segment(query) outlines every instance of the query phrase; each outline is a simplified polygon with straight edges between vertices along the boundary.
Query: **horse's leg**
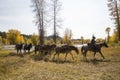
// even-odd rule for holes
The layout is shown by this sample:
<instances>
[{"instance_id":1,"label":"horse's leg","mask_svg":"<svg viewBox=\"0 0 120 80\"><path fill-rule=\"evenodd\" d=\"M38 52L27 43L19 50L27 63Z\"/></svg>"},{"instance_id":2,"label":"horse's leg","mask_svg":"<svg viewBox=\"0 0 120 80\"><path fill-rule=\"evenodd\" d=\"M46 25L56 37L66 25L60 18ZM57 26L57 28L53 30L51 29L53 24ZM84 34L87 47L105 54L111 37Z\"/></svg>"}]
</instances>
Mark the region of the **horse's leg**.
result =
<instances>
[{"instance_id":1,"label":"horse's leg","mask_svg":"<svg viewBox=\"0 0 120 80\"><path fill-rule=\"evenodd\" d=\"M26 49L24 49L24 53L26 53Z\"/></svg>"},{"instance_id":2,"label":"horse's leg","mask_svg":"<svg viewBox=\"0 0 120 80\"><path fill-rule=\"evenodd\" d=\"M20 48L20 53L22 53L22 50Z\"/></svg>"},{"instance_id":3,"label":"horse's leg","mask_svg":"<svg viewBox=\"0 0 120 80\"><path fill-rule=\"evenodd\" d=\"M30 53L30 47L28 50L28 53Z\"/></svg>"},{"instance_id":4,"label":"horse's leg","mask_svg":"<svg viewBox=\"0 0 120 80\"><path fill-rule=\"evenodd\" d=\"M19 51L17 48L17 55Z\"/></svg>"},{"instance_id":5,"label":"horse's leg","mask_svg":"<svg viewBox=\"0 0 120 80\"><path fill-rule=\"evenodd\" d=\"M54 60L57 53L55 53L53 57L53 61Z\"/></svg>"},{"instance_id":6,"label":"horse's leg","mask_svg":"<svg viewBox=\"0 0 120 80\"><path fill-rule=\"evenodd\" d=\"M84 52L84 57L86 57L87 53L87 51Z\"/></svg>"},{"instance_id":7,"label":"horse's leg","mask_svg":"<svg viewBox=\"0 0 120 80\"><path fill-rule=\"evenodd\" d=\"M57 62L59 62L59 54L61 53L58 53L58 58Z\"/></svg>"},{"instance_id":8,"label":"horse's leg","mask_svg":"<svg viewBox=\"0 0 120 80\"><path fill-rule=\"evenodd\" d=\"M20 55L21 53L21 48L20 50Z\"/></svg>"},{"instance_id":9,"label":"horse's leg","mask_svg":"<svg viewBox=\"0 0 120 80\"><path fill-rule=\"evenodd\" d=\"M37 51L35 50L34 50L35 52L35 56Z\"/></svg>"},{"instance_id":10,"label":"horse's leg","mask_svg":"<svg viewBox=\"0 0 120 80\"><path fill-rule=\"evenodd\" d=\"M83 54L83 57L86 57L87 50L84 50L82 54Z\"/></svg>"},{"instance_id":11,"label":"horse's leg","mask_svg":"<svg viewBox=\"0 0 120 80\"><path fill-rule=\"evenodd\" d=\"M85 51L82 52L83 57L83 61L85 57Z\"/></svg>"},{"instance_id":12,"label":"horse's leg","mask_svg":"<svg viewBox=\"0 0 120 80\"><path fill-rule=\"evenodd\" d=\"M73 61L74 59L74 58L71 52L70 51L70 56L71 54Z\"/></svg>"},{"instance_id":13,"label":"horse's leg","mask_svg":"<svg viewBox=\"0 0 120 80\"><path fill-rule=\"evenodd\" d=\"M105 58L100 50L99 52L103 58L104 60Z\"/></svg>"},{"instance_id":14,"label":"horse's leg","mask_svg":"<svg viewBox=\"0 0 120 80\"><path fill-rule=\"evenodd\" d=\"M35 48L34 52L35 50L35 56L37 53L38 50L40 55L40 53L39 49Z\"/></svg>"},{"instance_id":15,"label":"horse's leg","mask_svg":"<svg viewBox=\"0 0 120 80\"><path fill-rule=\"evenodd\" d=\"M83 60L85 57L85 52L81 53L83 54Z\"/></svg>"},{"instance_id":16,"label":"horse's leg","mask_svg":"<svg viewBox=\"0 0 120 80\"><path fill-rule=\"evenodd\" d=\"M20 48L18 51L19 55L21 52Z\"/></svg>"},{"instance_id":17,"label":"horse's leg","mask_svg":"<svg viewBox=\"0 0 120 80\"><path fill-rule=\"evenodd\" d=\"M30 50L28 48L28 53L30 53Z\"/></svg>"},{"instance_id":18,"label":"horse's leg","mask_svg":"<svg viewBox=\"0 0 120 80\"><path fill-rule=\"evenodd\" d=\"M66 58L68 53L66 53L65 58L65 62L66 60Z\"/></svg>"},{"instance_id":19,"label":"horse's leg","mask_svg":"<svg viewBox=\"0 0 120 80\"><path fill-rule=\"evenodd\" d=\"M48 51L50 56L51 59L52 51Z\"/></svg>"},{"instance_id":20,"label":"horse's leg","mask_svg":"<svg viewBox=\"0 0 120 80\"><path fill-rule=\"evenodd\" d=\"M53 53L54 55L54 52L52 51L48 51L49 53L49 59L51 59Z\"/></svg>"},{"instance_id":21,"label":"horse's leg","mask_svg":"<svg viewBox=\"0 0 120 80\"><path fill-rule=\"evenodd\" d=\"M84 56L87 61L87 57L86 56L88 51L87 50L84 52Z\"/></svg>"}]
</instances>

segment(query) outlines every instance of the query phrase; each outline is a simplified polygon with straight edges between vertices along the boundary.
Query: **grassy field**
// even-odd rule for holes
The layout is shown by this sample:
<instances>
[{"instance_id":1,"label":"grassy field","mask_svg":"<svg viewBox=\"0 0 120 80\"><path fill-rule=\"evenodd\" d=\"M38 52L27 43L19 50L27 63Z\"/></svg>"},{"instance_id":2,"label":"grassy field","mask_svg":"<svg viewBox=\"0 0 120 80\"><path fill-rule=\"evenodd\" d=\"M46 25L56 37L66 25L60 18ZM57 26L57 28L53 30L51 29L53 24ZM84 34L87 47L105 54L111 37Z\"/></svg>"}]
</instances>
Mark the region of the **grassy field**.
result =
<instances>
[{"instance_id":1,"label":"grassy field","mask_svg":"<svg viewBox=\"0 0 120 80\"><path fill-rule=\"evenodd\" d=\"M34 55L34 53L32 53L24 55L17 55L15 51L13 50L8 50L0 49L0 80L120 80L120 48L104 48L103 50L102 48L103 55L104 55L106 59L103 60L101 56L98 53L96 56L96 60L93 60L93 56L92 52L89 52L87 56L88 60L86 61L83 60L83 55L82 57L81 53L78 55L75 54L74 56L75 60L72 60L71 56L69 55L68 54L67 60L68 61L64 62L64 56L66 55L60 55L60 62L58 63L55 61L57 60L53 61L52 60L48 61L41 60L39 59L39 55ZM48 58L44 59L47 60L47 59ZM73 53L74 55L74 52Z\"/></svg>"}]
</instances>

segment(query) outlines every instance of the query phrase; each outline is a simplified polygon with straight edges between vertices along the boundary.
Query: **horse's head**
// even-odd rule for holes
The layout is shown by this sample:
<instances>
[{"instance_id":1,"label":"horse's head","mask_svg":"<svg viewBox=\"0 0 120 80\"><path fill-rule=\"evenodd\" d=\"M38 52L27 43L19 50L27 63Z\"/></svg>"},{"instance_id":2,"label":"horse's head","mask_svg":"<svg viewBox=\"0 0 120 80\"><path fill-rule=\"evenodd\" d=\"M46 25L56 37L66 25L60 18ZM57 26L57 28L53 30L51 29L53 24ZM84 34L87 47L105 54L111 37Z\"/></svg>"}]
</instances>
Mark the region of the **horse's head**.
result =
<instances>
[{"instance_id":1,"label":"horse's head","mask_svg":"<svg viewBox=\"0 0 120 80\"><path fill-rule=\"evenodd\" d=\"M108 48L108 46L106 42L104 42L103 45L104 46Z\"/></svg>"}]
</instances>

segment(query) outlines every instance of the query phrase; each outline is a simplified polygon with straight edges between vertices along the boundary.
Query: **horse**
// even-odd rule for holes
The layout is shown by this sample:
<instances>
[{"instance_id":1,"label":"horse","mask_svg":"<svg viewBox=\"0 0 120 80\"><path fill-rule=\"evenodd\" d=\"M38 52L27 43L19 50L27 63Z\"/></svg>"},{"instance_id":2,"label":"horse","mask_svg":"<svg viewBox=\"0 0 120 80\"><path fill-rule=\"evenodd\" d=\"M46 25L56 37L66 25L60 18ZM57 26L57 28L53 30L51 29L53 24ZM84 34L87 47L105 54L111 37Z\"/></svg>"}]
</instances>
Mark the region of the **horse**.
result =
<instances>
[{"instance_id":1,"label":"horse","mask_svg":"<svg viewBox=\"0 0 120 80\"><path fill-rule=\"evenodd\" d=\"M105 58L102 53L101 50L102 47L108 47L107 43L105 42L102 43L96 44L96 49L92 47L94 46L91 46L91 44L85 45L87 46L83 46L81 47L81 51L83 55L83 57L85 57L86 59L87 52L90 51L94 52L94 60L95 58L96 52L99 52L100 54L103 58L104 60Z\"/></svg>"},{"instance_id":2,"label":"horse","mask_svg":"<svg viewBox=\"0 0 120 80\"><path fill-rule=\"evenodd\" d=\"M51 52L54 51L54 50L56 46L55 44L50 44L52 45L36 45L35 48L35 54L36 54L38 50L40 54L40 52L43 53L48 54L48 52L51 56Z\"/></svg>"},{"instance_id":3,"label":"horse","mask_svg":"<svg viewBox=\"0 0 120 80\"><path fill-rule=\"evenodd\" d=\"M16 43L15 48L17 51L18 54L20 50L20 54L23 47L23 43L19 43L21 44L17 44Z\"/></svg>"},{"instance_id":4,"label":"horse","mask_svg":"<svg viewBox=\"0 0 120 80\"><path fill-rule=\"evenodd\" d=\"M32 48L32 43L28 44L24 44L23 49L26 54L26 51L27 49L29 54L31 48Z\"/></svg>"},{"instance_id":5,"label":"horse","mask_svg":"<svg viewBox=\"0 0 120 80\"><path fill-rule=\"evenodd\" d=\"M56 52L54 55L53 60L55 57L55 55L58 55L58 62L59 60L59 56L62 52L62 54L66 54L65 56L65 60L66 62L66 58L69 52L70 56L71 55L73 60L74 60L73 56L71 52L72 51L74 50L78 55L79 53L79 51L77 47L69 45L61 45L63 46L58 46L55 48L55 52Z\"/></svg>"},{"instance_id":6,"label":"horse","mask_svg":"<svg viewBox=\"0 0 120 80\"><path fill-rule=\"evenodd\" d=\"M36 55L38 50L40 54L39 47L40 49L41 45L35 45L34 50Z\"/></svg>"},{"instance_id":7,"label":"horse","mask_svg":"<svg viewBox=\"0 0 120 80\"><path fill-rule=\"evenodd\" d=\"M51 53L55 50L56 46L55 44L50 44L52 45L44 45L43 50L46 54L47 56L47 54L51 56Z\"/></svg>"}]
</instances>

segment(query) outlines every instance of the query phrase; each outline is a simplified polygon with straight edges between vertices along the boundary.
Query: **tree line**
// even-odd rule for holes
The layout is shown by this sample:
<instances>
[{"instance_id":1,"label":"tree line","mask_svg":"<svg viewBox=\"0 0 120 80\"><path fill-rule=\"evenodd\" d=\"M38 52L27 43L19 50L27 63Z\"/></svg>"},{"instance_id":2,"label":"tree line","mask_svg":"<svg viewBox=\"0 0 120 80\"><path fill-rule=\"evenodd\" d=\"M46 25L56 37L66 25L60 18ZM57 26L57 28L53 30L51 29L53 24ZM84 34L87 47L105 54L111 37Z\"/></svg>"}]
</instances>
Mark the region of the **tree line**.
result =
<instances>
[{"instance_id":1,"label":"tree line","mask_svg":"<svg viewBox=\"0 0 120 80\"><path fill-rule=\"evenodd\" d=\"M38 35L34 33L31 35L21 34L21 32L19 30L11 29L6 32L1 32L0 30L0 44L12 44L12 45L20 43L32 43L34 45L40 44L39 39L39 35ZM64 35L62 37L58 36L56 36L56 44L70 44L68 45L75 44L83 44L90 43L91 39L84 39L84 36L82 36L78 39L72 39L73 35L72 30L71 30L67 28L66 30L65 28ZM106 39L106 41L110 41L107 43L118 43L117 38L117 33L115 30L114 32L111 36L109 35L110 31L110 27L107 27L105 30L108 35ZM43 44L54 44L54 38L53 40L54 35L50 35L52 36L46 36L44 40L45 43ZM101 42L105 41L105 39L99 38L97 38L96 42L100 43Z\"/></svg>"},{"instance_id":2,"label":"tree line","mask_svg":"<svg viewBox=\"0 0 120 80\"><path fill-rule=\"evenodd\" d=\"M18 30L15 29L11 29L6 32L1 32L0 30L0 44L7 44L14 45L20 43L32 43L34 45L40 44L40 40L38 39L40 39L39 35L38 35L34 33L32 35L20 34L22 33ZM57 36L56 37L56 44L71 44L71 40L70 42L72 33L70 31L72 30L67 29L66 28L65 33L63 37ZM50 35L52 36L45 36L44 40L44 44L54 44L54 35Z\"/></svg>"},{"instance_id":3,"label":"tree line","mask_svg":"<svg viewBox=\"0 0 120 80\"><path fill-rule=\"evenodd\" d=\"M6 32L1 32L0 30L0 44L7 44L14 45L20 43L32 43L34 45L40 44L39 35L38 35L34 33L32 35L20 34L22 33L18 30L14 29L11 29ZM56 44L71 44L71 40L72 34L71 30L67 29L66 29L63 37L57 36L56 37ZM49 35L51 36L45 36L44 40L44 44L54 44L54 35Z\"/></svg>"}]
</instances>

